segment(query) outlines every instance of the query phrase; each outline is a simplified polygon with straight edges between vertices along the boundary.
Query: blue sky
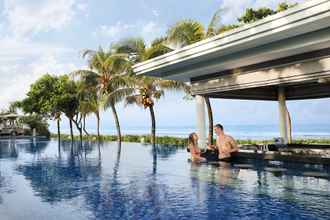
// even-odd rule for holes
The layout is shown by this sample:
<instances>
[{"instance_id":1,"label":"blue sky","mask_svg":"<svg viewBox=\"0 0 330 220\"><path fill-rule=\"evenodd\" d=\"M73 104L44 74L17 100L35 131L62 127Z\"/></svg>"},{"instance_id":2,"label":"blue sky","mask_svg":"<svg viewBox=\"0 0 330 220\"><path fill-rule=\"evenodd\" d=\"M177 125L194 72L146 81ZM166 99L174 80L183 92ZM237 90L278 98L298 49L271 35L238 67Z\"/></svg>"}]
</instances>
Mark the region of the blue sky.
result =
<instances>
[{"instance_id":1,"label":"blue sky","mask_svg":"<svg viewBox=\"0 0 330 220\"><path fill-rule=\"evenodd\" d=\"M23 98L30 84L44 73L60 74L67 73L78 68L85 67L85 62L80 57L80 50L87 48L95 49L100 45L106 47L120 38L132 36L141 36L148 41L165 33L167 28L180 19L191 18L200 21L206 25L215 11L219 8L224 8L222 23L231 23L245 8L250 7L268 6L273 7L280 1L276 0L242 0L238 1L226 0L187 0L183 1L171 0L162 1L158 0L95 0L0 0L0 108L4 108L9 102ZM276 124L278 115L276 102L214 100L212 102L216 121L234 124L244 123L251 124L260 124L267 123ZM183 93L167 93L165 98L156 104L156 110L158 125L195 125L195 104L191 101L182 100ZM295 123L330 123L330 99L312 100L294 102L289 102L288 105ZM118 107L121 121L124 126L133 126L148 125L149 119L149 113L136 107L131 106L126 108L120 103ZM111 111L103 113L102 129L113 125ZM95 124L92 116L89 120L89 125Z\"/></svg>"}]
</instances>

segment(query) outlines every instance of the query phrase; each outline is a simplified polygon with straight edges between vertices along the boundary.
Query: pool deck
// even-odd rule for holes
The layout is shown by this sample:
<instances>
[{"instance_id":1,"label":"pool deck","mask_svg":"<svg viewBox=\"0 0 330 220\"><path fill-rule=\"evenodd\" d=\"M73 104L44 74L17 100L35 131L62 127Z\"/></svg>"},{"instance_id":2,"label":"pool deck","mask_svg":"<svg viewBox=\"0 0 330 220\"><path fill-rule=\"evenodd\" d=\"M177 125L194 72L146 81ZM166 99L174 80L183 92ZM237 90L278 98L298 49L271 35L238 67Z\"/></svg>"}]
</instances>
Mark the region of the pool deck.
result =
<instances>
[{"instance_id":1,"label":"pool deck","mask_svg":"<svg viewBox=\"0 0 330 220\"><path fill-rule=\"evenodd\" d=\"M279 145L269 144L271 145L244 145L240 146L240 151L235 156L239 158L260 160L271 161L279 161L300 163L315 164L319 164L330 165L330 145L322 144L290 144L281 146Z\"/></svg>"},{"instance_id":2,"label":"pool deck","mask_svg":"<svg viewBox=\"0 0 330 220\"><path fill-rule=\"evenodd\" d=\"M236 153L235 157L245 159L261 160L270 161L278 161L291 162L298 163L315 164L319 164L330 165L330 157L317 156L317 155L294 154L287 152L278 152L270 151L266 152L258 151L256 152L252 150L240 150L240 152Z\"/></svg>"}]
</instances>

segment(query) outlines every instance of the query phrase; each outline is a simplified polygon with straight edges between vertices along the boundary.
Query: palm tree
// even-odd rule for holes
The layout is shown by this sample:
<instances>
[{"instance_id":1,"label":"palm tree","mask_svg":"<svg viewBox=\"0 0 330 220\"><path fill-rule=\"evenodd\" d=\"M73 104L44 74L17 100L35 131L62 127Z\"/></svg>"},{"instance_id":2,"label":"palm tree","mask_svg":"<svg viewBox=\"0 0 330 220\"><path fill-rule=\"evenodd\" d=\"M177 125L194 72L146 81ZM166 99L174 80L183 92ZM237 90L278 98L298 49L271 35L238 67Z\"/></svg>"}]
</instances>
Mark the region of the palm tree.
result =
<instances>
[{"instance_id":1,"label":"palm tree","mask_svg":"<svg viewBox=\"0 0 330 220\"><path fill-rule=\"evenodd\" d=\"M127 73L130 63L127 54L122 53L118 53L111 47L107 52L100 47L98 51L92 50L85 50L83 53L83 57L88 59L88 62L90 70L79 70L74 72L73 75L77 75L86 80L96 80L97 82L96 88L97 88L98 100L104 100L103 105L105 109L111 108L115 122L116 127L117 131L118 141L121 142L121 132L119 120L115 105L124 97L115 97L113 96L109 97L107 96L125 83L124 77L124 73ZM98 120L98 130L99 128L99 112L97 109L96 114Z\"/></svg>"},{"instance_id":2,"label":"palm tree","mask_svg":"<svg viewBox=\"0 0 330 220\"><path fill-rule=\"evenodd\" d=\"M98 87L98 82L97 78L95 74L89 74L81 78L79 82L79 87L78 91L80 100L79 112L80 111L82 115L82 121L83 125L82 128L86 135L90 135L89 134L86 129L86 118L89 114L93 113L96 117L97 121L97 135L99 140L100 138L100 113L99 109L101 104L99 99L100 99L98 92L97 85Z\"/></svg>"},{"instance_id":3,"label":"palm tree","mask_svg":"<svg viewBox=\"0 0 330 220\"><path fill-rule=\"evenodd\" d=\"M195 43L202 40L216 35L223 32L237 27L236 25L226 26L219 24L221 10L218 10L214 15L211 20L206 31L204 27L200 22L192 20L184 20L177 22L174 26L170 27L167 33L167 43L176 49ZM211 144L213 144L213 116L211 103L209 97L206 96L204 97L207 109L209 122L208 141Z\"/></svg>"},{"instance_id":4,"label":"palm tree","mask_svg":"<svg viewBox=\"0 0 330 220\"><path fill-rule=\"evenodd\" d=\"M165 90L181 90L183 86L182 84L174 81L168 80L162 80L158 78L151 77L147 77L135 77L134 84L132 88L132 94L126 97L126 104L136 104L145 108L145 109L149 109L150 113L151 123L151 143L154 144L156 143L156 122L155 113L154 109L155 101L160 99L164 94Z\"/></svg>"},{"instance_id":5,"label":"palm tree","mask_svg":"<svg viewBox=\"0 0 330 220\"><path fill-rule=\"evenodd\" d=\"M165 90L179 90L186 89L186 84L170 80L163 80L158 78L142 76L137 76L131 75L127 77L125 87L116 90L112 95L117 96L121 96L126 95L126 100L125 98L126 105L133 104L144 107L145 109L149 109L150 113L151 121L151 143L154 145L156 142L156 122L155 113L154 109L155 101L161 98L164 94ZM152 42L150 47L146 47L145 43L142 39L138 38L133 38L124 40L115 45L117 52L121 53L125 53L129 55L130 59L133 63L137 63L143 61L156 57L171 51L172 50L162 43L167 39L163 38L156 39Z\"/></svg>"}]
</instances>

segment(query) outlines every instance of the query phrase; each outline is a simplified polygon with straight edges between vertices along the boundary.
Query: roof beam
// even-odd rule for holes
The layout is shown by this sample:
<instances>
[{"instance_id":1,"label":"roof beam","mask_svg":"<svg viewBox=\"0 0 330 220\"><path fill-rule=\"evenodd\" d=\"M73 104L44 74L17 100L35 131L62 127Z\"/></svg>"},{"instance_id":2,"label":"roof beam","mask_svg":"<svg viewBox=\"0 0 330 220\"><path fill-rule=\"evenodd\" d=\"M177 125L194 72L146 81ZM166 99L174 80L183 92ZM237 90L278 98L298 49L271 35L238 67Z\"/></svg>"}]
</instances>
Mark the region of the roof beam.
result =
<instances>
[{"instance_id":1,"label":"roof beam","mask_svg":"<svg viewBox=\"0 0 330 220\"><path fill-rule=\"evenodd\" d=\"M305 61L306 62L292 64L275 68L271 68L249 72L239 72L222 76L218 78L195 82L192 83L192 91L193 95L205 95L215 93L261 87L274 86L285 86L299 84L308 84L314 82L318 82L321 78L330 78L330 57L326 57L317 59Z\"/></svg>"}]
</instances>

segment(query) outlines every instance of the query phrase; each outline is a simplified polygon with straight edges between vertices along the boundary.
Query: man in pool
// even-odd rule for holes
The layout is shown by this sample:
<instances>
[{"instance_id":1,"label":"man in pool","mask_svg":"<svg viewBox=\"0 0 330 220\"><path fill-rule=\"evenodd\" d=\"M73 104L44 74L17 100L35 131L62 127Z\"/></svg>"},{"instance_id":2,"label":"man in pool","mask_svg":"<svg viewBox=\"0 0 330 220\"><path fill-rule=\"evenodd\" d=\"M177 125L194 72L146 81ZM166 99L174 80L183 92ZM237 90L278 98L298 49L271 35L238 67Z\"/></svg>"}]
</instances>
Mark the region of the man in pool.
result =
<instances>
[{"instance_id":1,"label":"man in pool","mask_svg":"<svg viewBox=\"0 0 330 220\"><path fill-rule=\"evenodd\" d=\"M236 142L233 137L229 136L230 135L225 134L223 126L221 124L217 124L214 126L214 130L217 136L216 142L216 146L214 146L218 149L219 153L219 160L224 161L228 161L231 159L232 155L232 153L238 152L238 146Z\"/></svg>"}]
</instances>

